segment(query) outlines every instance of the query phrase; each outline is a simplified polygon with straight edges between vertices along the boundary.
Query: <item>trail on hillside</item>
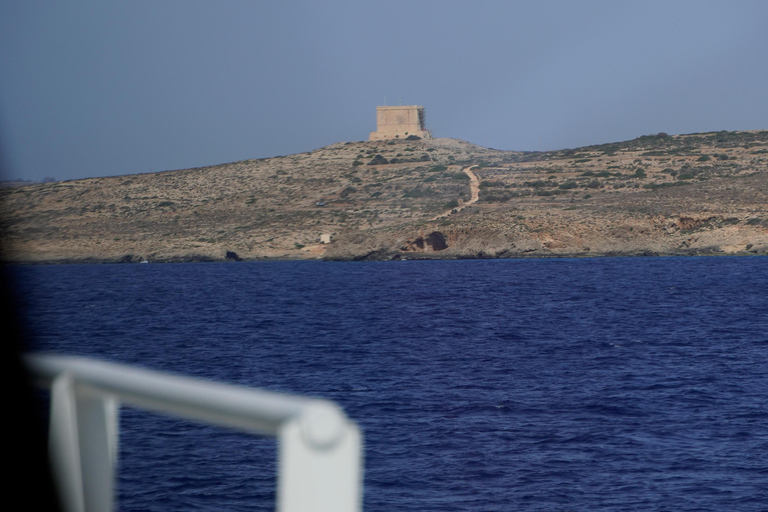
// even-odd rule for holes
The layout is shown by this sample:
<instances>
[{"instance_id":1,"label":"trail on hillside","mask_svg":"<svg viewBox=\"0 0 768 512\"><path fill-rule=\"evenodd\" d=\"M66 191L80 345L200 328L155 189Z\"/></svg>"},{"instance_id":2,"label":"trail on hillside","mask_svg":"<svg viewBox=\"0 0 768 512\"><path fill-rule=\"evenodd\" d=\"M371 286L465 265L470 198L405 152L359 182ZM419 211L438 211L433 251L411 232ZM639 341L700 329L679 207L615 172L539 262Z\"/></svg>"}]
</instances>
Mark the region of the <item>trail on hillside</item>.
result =
<instances>
[{"instance_id":1,"label":"trail on hillside","mask_svg":"<svg viewBox=\"0 0 768 512\"><path fill-rule=\"evenodd\" d=\"M479 200L479 179L475 173L471 169L478 166L476 165L463 168L462 171L470 178L470 183L471 197L469 201L461 204L457 207L447 211L430 220L436 220L459 212L468 206L475 203Z\"/></svg>"}]
</instances>

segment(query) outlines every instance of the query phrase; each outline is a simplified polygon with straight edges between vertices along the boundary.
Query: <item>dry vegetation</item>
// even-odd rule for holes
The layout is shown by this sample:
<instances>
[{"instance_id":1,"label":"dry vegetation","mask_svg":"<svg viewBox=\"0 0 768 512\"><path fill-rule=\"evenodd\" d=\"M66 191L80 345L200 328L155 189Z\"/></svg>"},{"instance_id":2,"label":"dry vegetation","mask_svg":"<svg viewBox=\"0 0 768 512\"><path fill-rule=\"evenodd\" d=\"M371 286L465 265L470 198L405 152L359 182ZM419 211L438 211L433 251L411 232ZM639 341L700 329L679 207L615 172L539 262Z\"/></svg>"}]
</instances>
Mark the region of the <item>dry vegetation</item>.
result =
<instances>
[{"instance_id":1,"label":"dry vegetation","mask_svg":"<svg viewBox=\"0 0 768 512\"><path fill-rule=\"evenodd\" d=\"M196 261L232 259L289 258L385 259L637 254L768 254L768 131L645 136L631 141L542 153L498 151L451 139L339 143L307 153L194 169L23 186L2 191L5 260L37 262L95 261ZM472 164L480 180L480 202L438 220L429 220L470 198L469 179L461 170ZM333 244L320 245L320 234L332 234Z\"/></svg>"}]
</instances>

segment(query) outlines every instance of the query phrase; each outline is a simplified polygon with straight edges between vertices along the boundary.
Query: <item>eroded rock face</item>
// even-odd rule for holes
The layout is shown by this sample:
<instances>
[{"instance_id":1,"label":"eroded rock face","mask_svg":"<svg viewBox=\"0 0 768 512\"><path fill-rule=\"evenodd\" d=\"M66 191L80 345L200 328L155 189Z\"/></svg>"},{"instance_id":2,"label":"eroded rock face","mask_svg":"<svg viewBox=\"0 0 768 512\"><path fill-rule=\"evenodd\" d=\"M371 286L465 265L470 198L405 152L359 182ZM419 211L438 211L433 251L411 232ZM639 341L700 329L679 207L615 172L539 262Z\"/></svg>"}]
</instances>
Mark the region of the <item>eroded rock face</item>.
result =
<instances>
[{"instance_id":1,"label":"eroded rock face","mask_svg":"<svg viewBox=\"0 0 768 512\"><path fill-rule=\"evenodd\" d=\"M425 240L428 247L431 247L432 251L440 251L446 249L448 246L445 239L445 236L440 232L435 231L429 234Z\"/></svg>"},{"instance_id":2,"label":"eroded rock face","mask_svg":"<svg viewBox=\"0 0 768 512\"><path fill-rule=\"evenodd\" d=\"M684 231L692 231L706 225L717 218L712 216L705 218L696 218L681 216L677 224L680 229Z\"/></svg>"},{"instance_id":3,"label":"eroded rock face","mask_svg":"<svg viewBox=\"0 0 768 512\"><path fill-rule=\"evenodd\" d=\"M225 257L226 261L242 261L244 260L240 257L239 257L237 253L233 251L226 251Z\"/></svg>"},{"instance_id":4,"label":"eroded rock face","mask_svg":"<svg viewBox=\"0 0 768 512\"><path fill-rule=\"evenodd\" d=\"M437 252L447 249L448 247L444 234L438 231L434 231L425 237L421 235L414 240L408 242L400 249L405 252Z\"/></svg>"}]
</instances>

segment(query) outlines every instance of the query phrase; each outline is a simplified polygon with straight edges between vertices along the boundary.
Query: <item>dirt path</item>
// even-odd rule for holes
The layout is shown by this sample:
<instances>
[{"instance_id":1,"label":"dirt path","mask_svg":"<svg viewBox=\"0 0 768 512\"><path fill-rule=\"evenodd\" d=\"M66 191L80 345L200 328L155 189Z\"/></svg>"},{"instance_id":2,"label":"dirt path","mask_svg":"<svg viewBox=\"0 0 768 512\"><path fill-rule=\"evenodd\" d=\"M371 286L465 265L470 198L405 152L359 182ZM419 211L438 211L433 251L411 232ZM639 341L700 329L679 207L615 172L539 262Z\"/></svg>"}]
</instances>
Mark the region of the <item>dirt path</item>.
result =
<instances>
[{"instance_id":1,"label":"dirt path","mask_svg":"<svg viewBox=\"0 0 768 512\"><path fill-rule=\"evenodd\" d=\"M475 173L471 169L478 166L474 165L465 168L461 170L469 177L470 181L471 199L457 207L435 217L430 220L436 220L459 212L468 206L475 203L479 200L479 179Z\"/></svg>"}]
</instances>

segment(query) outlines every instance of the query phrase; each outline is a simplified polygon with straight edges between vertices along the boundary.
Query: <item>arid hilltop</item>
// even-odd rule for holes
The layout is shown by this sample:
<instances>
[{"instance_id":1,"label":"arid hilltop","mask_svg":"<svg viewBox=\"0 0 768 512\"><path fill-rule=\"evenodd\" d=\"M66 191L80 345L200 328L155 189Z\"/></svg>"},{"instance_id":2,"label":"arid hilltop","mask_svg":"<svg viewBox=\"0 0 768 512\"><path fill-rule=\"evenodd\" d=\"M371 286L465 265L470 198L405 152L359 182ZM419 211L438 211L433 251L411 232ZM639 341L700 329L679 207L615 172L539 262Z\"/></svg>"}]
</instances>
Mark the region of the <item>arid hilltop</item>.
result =
<instances>
[{"instance_id":1,"label":"arid hilltop","mask_svg":"<svg viewBox=\"0 0 768 512\"><path fill-rule=\"evenodd\" d=\"M520 152L492 150L454 139L408 140L338 143L307 153L191 169L30 185L1 191L4 260L24 262L113 262L210 261L230 259L361 259L583 256L667 254L768 254L768 131L643 136L630 141L549 152ZM331 243L321 244L321 235L330 235Z\"/></svg>"}]
</instances>

